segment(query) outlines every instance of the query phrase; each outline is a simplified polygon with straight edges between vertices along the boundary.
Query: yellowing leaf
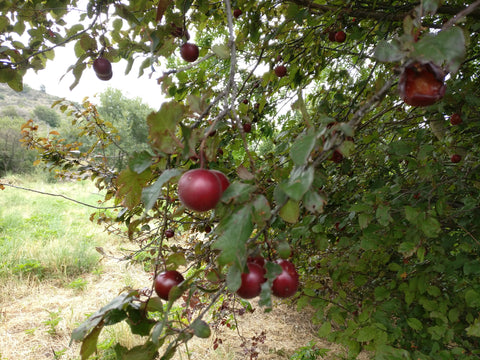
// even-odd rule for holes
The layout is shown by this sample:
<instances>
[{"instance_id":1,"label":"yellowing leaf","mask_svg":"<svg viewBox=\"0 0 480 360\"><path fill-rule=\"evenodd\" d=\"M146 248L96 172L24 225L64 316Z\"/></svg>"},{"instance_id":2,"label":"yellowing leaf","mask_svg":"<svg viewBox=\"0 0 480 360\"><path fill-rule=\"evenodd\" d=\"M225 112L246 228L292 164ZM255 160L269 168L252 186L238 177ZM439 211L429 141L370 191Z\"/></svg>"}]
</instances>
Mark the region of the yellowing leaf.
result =
<instances>
[{"instance_id":1,"label":"yellowing leaf","mask_svg":"<svg viewBox=\"0 0 480 360\"><path fill-rule=\"evenodd\" d=\"M151 177L151 173L149 168L140 174L133 171L129 168L127 168L120 173L117 181L118 189L116 195L117 203L121 201L122 205L130 209L131 209L140 204L142 192L142 190L147 183Z\"/></svg>"}]
</instances>

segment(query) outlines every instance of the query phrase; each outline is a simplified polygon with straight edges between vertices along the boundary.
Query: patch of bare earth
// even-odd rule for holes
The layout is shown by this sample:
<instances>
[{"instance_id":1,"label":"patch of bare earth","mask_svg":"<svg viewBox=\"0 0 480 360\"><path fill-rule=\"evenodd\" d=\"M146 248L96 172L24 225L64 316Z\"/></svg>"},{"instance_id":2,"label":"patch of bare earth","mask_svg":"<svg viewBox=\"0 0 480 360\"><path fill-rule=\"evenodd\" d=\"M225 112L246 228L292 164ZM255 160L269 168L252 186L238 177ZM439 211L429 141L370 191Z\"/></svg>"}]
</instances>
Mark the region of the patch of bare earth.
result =
<instances>
[{"instance_id":1,"label":"patch of bare earth","mask_svg":"<svg viewBox=\"0 0 480 360\"><path fill-rule=\"evenodd\" d=\"M85 275L86 287L82 290L67 288L51 281L43 283L36 281L13 282L0 285L0 360L11 360L79 359L80 345L76 343L70 344L70 335L73 329L91 314L110 301L125 287L142 288L150 286L151 282L150 275L137 266L128 265L113 259L105 258L102 262L102 273ZM253 301L255 311L237 317L238 331L222 326L212 332L210 339L193 339L187 344L191 359L197 360L210 359L240 360L250 359L252 354L257 355L251 359L289 359L296 349L314 340L318 347L332 349L327 359L334 359L333 354L339 354L340 348L315 338L316 330L311 324L311 314L307 311L298 312L285 304L276 303L272 312L266 313ZM125 324L119 324L105 329L99 339L99 345L113 339L128 347L141 343L141 339L130 334ZM188 359L184 346L173 359ZM215 339L221 339L221 344L214 350Z\"/></svg>"}]
</instances>

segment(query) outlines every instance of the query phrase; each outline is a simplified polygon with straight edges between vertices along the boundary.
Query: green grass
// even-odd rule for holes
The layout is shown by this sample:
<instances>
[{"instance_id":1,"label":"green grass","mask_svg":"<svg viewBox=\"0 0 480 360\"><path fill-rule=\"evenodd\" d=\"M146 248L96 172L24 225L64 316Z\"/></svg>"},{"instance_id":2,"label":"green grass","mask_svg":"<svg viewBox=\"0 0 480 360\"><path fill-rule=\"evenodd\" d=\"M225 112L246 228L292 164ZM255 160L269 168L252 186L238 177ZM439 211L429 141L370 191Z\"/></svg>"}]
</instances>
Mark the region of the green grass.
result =
<instances>
[{"instance_id":1,"label":"green grass","mask_svg":"<svg viewBox=\"0 0 480 360\"><path fill-rule=\"evenodd\" d=\"M97 266L100 255L95 250L95 246L101 245L106 242L108 237L101 227L89 221L89 215L96 210L72 202L65 199L31 192L24 190L7 187L0 192L0 278L4 277L35 278L41 279L50 278L69 280L94 270ZM59 183L48 183L32 180L22 180L17 177L9 181L20 186L37 190L48 193L61 194L89 204L96 204L101 197L91 183L85 182Z\"/></svg>"}]
</instances>

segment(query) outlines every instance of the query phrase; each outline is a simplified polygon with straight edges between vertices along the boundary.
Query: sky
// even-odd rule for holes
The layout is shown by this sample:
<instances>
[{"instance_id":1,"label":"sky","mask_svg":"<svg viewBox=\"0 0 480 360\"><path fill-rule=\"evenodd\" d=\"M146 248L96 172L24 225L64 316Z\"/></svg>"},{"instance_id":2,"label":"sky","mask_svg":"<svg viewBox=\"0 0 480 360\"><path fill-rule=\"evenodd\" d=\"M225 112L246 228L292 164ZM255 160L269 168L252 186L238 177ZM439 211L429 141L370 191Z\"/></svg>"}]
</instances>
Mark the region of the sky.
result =
<instances>
[{"instance_id":1,"label":"sky","mask_svg":"<svg viewBox=\"0 0 480 360\"><path fill-rule=\"evenodd\" d=\"M147 69L142 77L138 79L138 67L144 59L140 59L134 65L129 74L125 76L125 69L127 65L127 61L123 59L119 62L112 64L113 72L113 76L111 80L107 81L103 81L97 78L92 67L87 67L83 73L80 83L71 91L70 86L74 81L74 75L70 72L65 75L69 67L75 64L77 60L74 50L74 46L75 40L63 47L59 47L55 48L55 57L52 61L48 61L46 68L36 73L30 69L24 77L24 83L33 88L40 90L41 86L45 86L45 91L49 94L66 98L73 101L82 101L85 97L89 97L91 102L96 103L95 94L99 94L105 91L109 87L120 90L126 97L131 98L139 97L147 104L156 110L160 107L163 97L160 87L155 80L161 76L160 72L154 73L150 80L148 76L151 70ZM76 9L73 9L66 15L65 20L68 24L75 24L79 22L79 16L87 6L88 0L80 0Z\"/></svg>"},{"instance_id":2,"label":"sky","mask_svg":"<svg viewBox=\"0 0 480 360\"><path fill-rule=\"evenodd\" d=\"M154 73L151 78L148 77L150 70L147 69L142 77L138 78L138 68L134 67L128 75L125 75L125 69L127 62L123 60L117 63L112 64L113 72L113 76L111 80L107 81L103 81L97 78L92 67L87 67L83 73L79 84L72 90L68 89L74 81L74 75L70 72L65 76L69 66L75 64L76 59L72 45L66 47L59 47L55 49L55 57L53 61L49 61L46 68L35 73L33 70L29 70L24 78L24 83L33 88L40 90L41 86L45 86L45 91L49 94L66 98L73 101L82 101L85 97L89 97L94 104L96 99L95 95L104 92L108 87L119 89L126 97L131 98L139 97L145 103L156 109L160 107L163 97L160 87L155 80L161 76L160 72ZM137 62L140 64L141 60Z\"/></svg>"}]
</instances>

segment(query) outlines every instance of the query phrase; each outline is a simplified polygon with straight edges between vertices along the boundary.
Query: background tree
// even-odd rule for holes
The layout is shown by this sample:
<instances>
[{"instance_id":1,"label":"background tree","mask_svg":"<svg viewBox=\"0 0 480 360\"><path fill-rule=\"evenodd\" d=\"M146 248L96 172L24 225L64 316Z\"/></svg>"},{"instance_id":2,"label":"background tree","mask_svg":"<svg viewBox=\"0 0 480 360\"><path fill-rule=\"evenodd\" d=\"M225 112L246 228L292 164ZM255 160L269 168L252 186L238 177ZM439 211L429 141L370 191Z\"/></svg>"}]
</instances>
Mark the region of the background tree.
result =
<instances>
[{"instance_id":1,"label":"background tree","mask_svg":"<svg viewBox=\"0 0 480 360\"><path fill-rule=\"evenodd\" d=\"M69 155L80 146L63 142L57 136L39 137L31 121L24 125L23 141L40 152L44 161L58 168L88 174L122 210L112 214L98 214L97 220L111 227L123 222L131 239L138 242L139 250L129 255L155 274L181 269L185 280L174 284L166 304L151 291L132 290L119 296L80 326L71 337L82 342L82 358L93 354L101 328L125 319L134 333L146 336L145 344L131 349L117 346L118 356L153 359L160 348L165 360L193 336L208 337L211 331L203 318L213 308L211 321L217 321L224 299L234 298L247 268L247 258L261 254L265 259L265 283L261 286L260 305L271 309L271 287L282 269L274 260L288 257L300 275L301 287L292 299L299 307L312 306L316 311L312 321L319 325L319 336L344 345L352 359L363 349L370 350L376 359L478 359L480 272L479 252L478 91L478 36L479 0L467 6L461 1L383 2L378 1L313 3L305 1L166 1L152 2L140 0L128 2L89 2L81 17L83 22L71 26L62 20L70 9L54 3L8 1L1 5L2 58L0 79L19 91L26 68L42 69L57 47L73 40L78 61L71 68L77 83L96 57L102 57L114 63L122 58L128 60L128 72L141 57L140 72L154 74L168 99L146 117L149 149L135 153L121 172L107 166L104 159L93 156L97 150L115 146L117 129L88 100L76 109L61 103L59 108L71 114L81 136L91 136L94 145L73 158ZM177 198L179 176L197 167L223 171L231 182L213 211L201 212L189 211ZM187 305L179 322L170 313L173 302L183 296ZM192 231L192 238L179 244L169 230ZM200 49L180 56L178 48L187 41ZM15 40L28 29L29 40ZM113 76L96 71L100 81ZM197 230L215 228L205 236Z\"/></svg>"}]
</instances>

